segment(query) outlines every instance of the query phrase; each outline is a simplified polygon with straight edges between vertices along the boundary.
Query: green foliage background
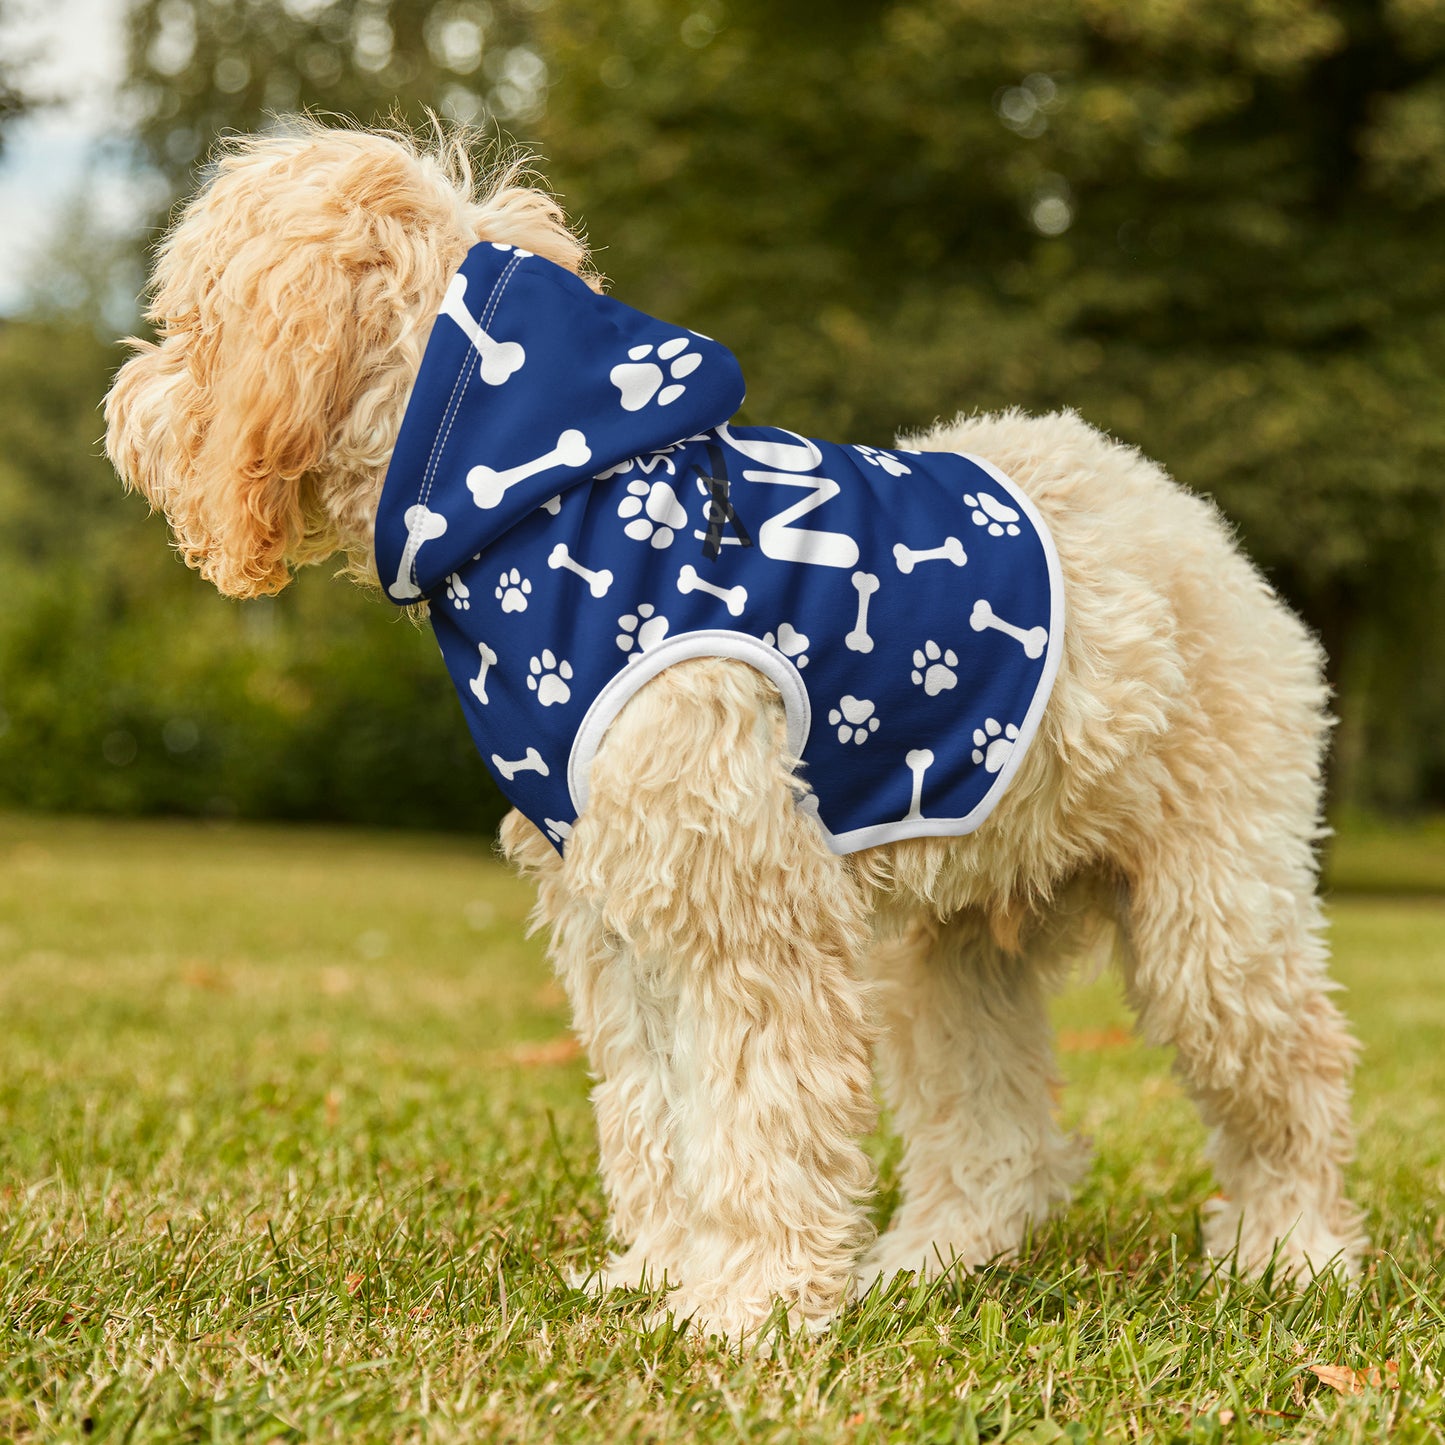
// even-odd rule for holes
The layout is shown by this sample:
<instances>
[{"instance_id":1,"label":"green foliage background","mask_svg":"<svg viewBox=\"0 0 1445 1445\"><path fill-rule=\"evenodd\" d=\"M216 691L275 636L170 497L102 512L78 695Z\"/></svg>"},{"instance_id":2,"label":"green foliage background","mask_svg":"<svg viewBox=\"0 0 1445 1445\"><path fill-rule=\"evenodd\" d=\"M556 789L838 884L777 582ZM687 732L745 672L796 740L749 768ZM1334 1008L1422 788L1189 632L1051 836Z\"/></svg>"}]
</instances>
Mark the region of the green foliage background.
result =
<instances>
[{"instance_id":1,"label":"green foliage background","mask_svg":"<svg viewBox=\"0 0 1445 1445\"><path fill-rule=\"evenodd\" d=\"M427 105L538 147L548 179L590 235L601 267L628 302L727 340L750 378L749 415L873 444L961 409L1074 407L1221 503L1252 554L1325 639L1338 692L1336 802L1400 810L1445 802L1445 651L1434 623L1445 598L1445 5L1435 0L903 0L893 1L611 0L141 0L133 9L130 81L136 160L177 196L190 189L213 136L300 106L421 123ZM229 605L183 571L98 456L98 401L119 355L92 327L96 266L0 333L0 555L8 602L0 621L0 801L44 807L223 812L470 825L499 811L425 636L335 581L309 576L272 604Z\"/></svg>"}]
</instances>

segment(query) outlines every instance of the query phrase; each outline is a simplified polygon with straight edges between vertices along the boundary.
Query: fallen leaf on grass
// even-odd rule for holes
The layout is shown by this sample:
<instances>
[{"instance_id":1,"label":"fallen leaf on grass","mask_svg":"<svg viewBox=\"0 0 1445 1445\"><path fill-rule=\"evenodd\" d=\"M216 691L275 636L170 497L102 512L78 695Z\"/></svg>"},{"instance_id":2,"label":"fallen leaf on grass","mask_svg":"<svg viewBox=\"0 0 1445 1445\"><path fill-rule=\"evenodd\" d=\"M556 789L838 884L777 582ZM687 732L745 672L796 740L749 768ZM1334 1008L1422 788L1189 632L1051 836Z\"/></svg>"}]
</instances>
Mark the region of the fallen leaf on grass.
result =
<instances>
[{"instance_id":1,"label":"fallen leaf on grass","mask_svg":"<svg viewBox=\"0 0 1445 1445\"><path fill-rule=\"evenodd\" d=\"M1063 1030L1057 1034L1057 1048L1064 1052L1081 1052L1104 1051L1128 1047L1137 1041L1135 1035L1123 1028L1115 1026L1102 1030Z\"/></svg>"},{"instance_id":2,"label":"fallen leaf on grass","mask_svg":"<svg viewBox=\"0 0 1445 1445\"><path fill-rule=\"evenodd\" d=\"M527 1067L551 1066L569 1063L582 1056L581 1044L570 1034L555 1039L536 1043L519 1044L508 1050L502 1056L503 1062Z\"/></svg>"},{"instance_id":3,"label":"fallen leaf on grass","mask_svg":"<svg viewBox=\"0 0 1445 1445\"><path fill-rule=\"evenodd\" d=\"M348 1295L354 1297L359 1291L365 1280L364 1273L349 1273L345 1278L345 1287Z\"/></svg>"},{"instance_id":4,"label":"fallen leaf on grass","mask_svg":"<svg viewBox=\"0 0 1445 1445\"><path fill-rule=\"evenodd\" d=\"M197 960L188 960L183 967L180 976L181 982L188 987L215 992L222 993L231 992L231 981L224 973L204 962Z\"/></svg>"},{"instance_id":5,"label":"fallen leaf on grass","mask_svg":"<svg viewBox=\"0 0 1445 1445\"><path fill-rule=\"evenodd\" d=\"M1367 1388L1378 1388L1399 1389L1398 1362L1392 1360L1385 1363L1383 1373L1379 1368L1355 1369L1348 1367L1317 1364L1308 1367L1323 1384L1343 1395L1356 1395L1364 1393Z\"/></svg>"}]
</instances>

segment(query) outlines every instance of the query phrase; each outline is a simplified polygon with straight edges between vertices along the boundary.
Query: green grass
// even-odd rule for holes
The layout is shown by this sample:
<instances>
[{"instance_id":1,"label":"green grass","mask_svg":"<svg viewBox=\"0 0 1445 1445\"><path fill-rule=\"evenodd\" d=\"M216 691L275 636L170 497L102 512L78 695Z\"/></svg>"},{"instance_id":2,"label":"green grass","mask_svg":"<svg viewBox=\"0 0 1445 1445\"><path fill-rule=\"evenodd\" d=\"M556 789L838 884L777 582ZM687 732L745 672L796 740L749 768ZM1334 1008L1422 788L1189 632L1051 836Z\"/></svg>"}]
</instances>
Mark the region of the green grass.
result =
<instances>
[{"instance_id":1,"label":"green grass","mask_svg":"<svg viewBox=\"0 0 1445 1445\"><path fill-rule=\"evenodd\" d=\"M1410 823L1389 822L1362 816L1343 820L1330 844L1326 874L1326 886L1343 892L1395 895L1445 895L1445 817L1423 818Z\"/></svg>"},{"instance_id":2,"label":"green grass","mask_svg":"<svg viewBox=\"0 0 1445 1445\"><path fill-rule=\"evenodd\" d=\"M1201 1131L1161 1056L1126 1039L1127 1015L1108 982L1074 990L1059 1002L1068 1121L1094 1137L1099 1159L1074 1206L1035 1237L1018 1266L866 1300L820 1341L782 1343L773 1359L741 1356L642 1324L645 1296L595 1302L567 1285L567 1271L602 1250L602 1218L583 1068L565 1050L566 1006L522 924L531 899L478 842L311 831L0 818L0 1440L697 1440L702 1441L1445 1440L1441 1198L1445 1191L1445 901L1333 898L1338 973L1365 1047L1358 1080L1360 1155L1353 1181L1377 1244L1361 1287L1271 1291L1217 1280L1198 1261L1198 1207L1213 1187L1200 1161ZM1312 1363L1381 1369L1399 1385L1344 1398L1317 1381ZM886 1203L894 1155L880 1142Z\"/></svg>"}]
</instances>

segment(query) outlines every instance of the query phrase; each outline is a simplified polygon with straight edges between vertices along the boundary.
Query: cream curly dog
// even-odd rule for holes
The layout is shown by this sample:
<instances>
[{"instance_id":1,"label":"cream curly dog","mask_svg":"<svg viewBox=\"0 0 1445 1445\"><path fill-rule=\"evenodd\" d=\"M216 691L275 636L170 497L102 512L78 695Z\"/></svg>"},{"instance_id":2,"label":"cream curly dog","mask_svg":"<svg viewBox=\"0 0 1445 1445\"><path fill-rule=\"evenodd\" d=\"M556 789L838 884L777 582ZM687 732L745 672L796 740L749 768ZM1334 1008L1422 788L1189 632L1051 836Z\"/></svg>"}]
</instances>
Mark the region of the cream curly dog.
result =
<instances>
[{"instance_id":1,"label":"cream curly dog","mask_svg":"<svg viewBox=\"0 0 1445 1445\"><path fill-rule=\"evenodd\" d=\"M1086 1161L1053 1120L1047 995L1069 963L1117 921L1125 981L1145 1039L1174 1048L1180 1073L1212 1131L1211 1156L1225 1199L1207 1219L1206 1247L1257 1273L1276 1255L1288 1271L1354 1270L1364 1241L1341 1181L1351 1150L1349 1080L1355 1048L1332 998L1315 883L1326 700L1317 645L1235 547L1215 509L1069 413L1031 419L1013 412L954 420L904 445L983 458L1030 498L1057 546L1068 621L1056 679L1032 744L987 822L966 836L909 839L838 856L805 806L777 686L736 658L686 659L658 673L617 714L593 759L586 805L562 853L517 811L502 828L505 854L537 879L541 918L594 1075L602 1170L618 1252L593 1278L600 1287L666 1280L672 1313L732 1339L757 1331L781 1299L796 1323L821 1328L860 1285L902 1271L977 1265L1016 1249L1028 1225L1065 1202ZM121 476L167 516L184 559L230 597L278 592L296 567L341 554L354 578L378 586L372 534L385 475L429 335L454 273L479 239L549 259L601 289L554 202L510 172L477 186L460 145L312 125L230 144L159 250L150 313L160 340L136 343L107 400L108 452ZM875 1050L888 1106L904 1138L901 1208L877 1240L868 1223Z\"/></svg>"}]
</instances>

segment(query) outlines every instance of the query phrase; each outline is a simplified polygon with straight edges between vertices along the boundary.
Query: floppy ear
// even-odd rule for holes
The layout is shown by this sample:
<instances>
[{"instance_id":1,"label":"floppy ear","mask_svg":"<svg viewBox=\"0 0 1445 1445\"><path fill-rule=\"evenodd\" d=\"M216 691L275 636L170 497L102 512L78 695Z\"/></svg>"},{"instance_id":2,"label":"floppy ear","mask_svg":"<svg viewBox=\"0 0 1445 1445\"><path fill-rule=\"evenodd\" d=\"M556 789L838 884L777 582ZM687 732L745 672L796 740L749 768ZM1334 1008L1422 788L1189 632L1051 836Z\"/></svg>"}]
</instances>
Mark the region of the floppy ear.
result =
<instances>
[{"instance_id":1,"label":"floppy ear","mask_svg":"<svg viewBox=\"0 0 1445 1445\"><path fill-rule=\"evenodd\" d=\"M159 251L150 317L160 328L159 345L133 341L137 353L120 371L107 401L107 450L124 478L166 513L183 558L224 593L242 598L280 591L292 567L345 551L358 578L372 576L372 517L390 453L446 282L478 234L493 230L581 270L586 253L551 198L519 184L520 161L477 194L462 138L439 138L438 154L424 153L410 137L331 128L301 119L286 133L234 138L221 146L214 178L187 206Z\"/></svg>"},{"instance_id":2,"label":"floppy ear","mask_svg":"<svg viewBox=\"0 0 1445 1445\"><path fill-rule=\"evenodd\" d=\"M170 510L167 499L168 484L181 475L188 464L182 460L183 437L194 389L187 371L183 347L129 338L126 343L135 353L119 370L104 401L107 455L128 489L142 491L153 509Z\"/></svg>"},{"instance_id":3,"label":"floppy ear","mask_svg":"<svg viewBox=\"0 0 1445 1445\"><path fill-rule=\"evenodd\" d=\"M193 235L162 252L154 313L165 318L159 345L132 341L138 352L120 371L106 402L108 452L123 478L166 513L183 559L227 595L244 598L278 592L291 580L288 562L304 562L333 549L321 545L307 516L308 476L322 467L356 393L360 367L375 358L376 332L387 325L385 307L366 308L355 269L323 242L285 242L266 236L249 238L221 269Z\"/></svg>"},{"instance_id":4,"label":"floppy ear","mask_svg":"<svg viewBox=\"0 0 1445 1445\"><path fill-rule=\"evenodd\" d=\"M208 411L193 459L194 485L204 502L205 536L193 540L177 536L190 561L225 594L246 597L279 591L291 578L286 559L300 560L307 529L302 496L303 478L321 466L353 388L348 382L366 348L361 340L354 281L322 245L280 245L272 255L236 257L202 307L201 328L191 339L187 364ZM262 241L247 250L271 247Z\"/></svg>"}]
</instances>

